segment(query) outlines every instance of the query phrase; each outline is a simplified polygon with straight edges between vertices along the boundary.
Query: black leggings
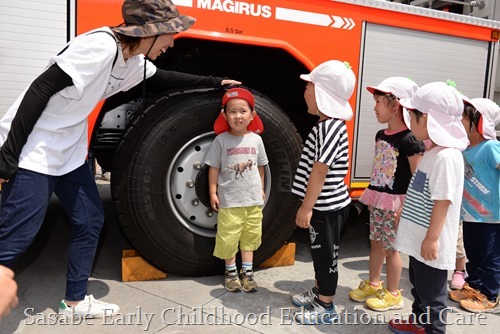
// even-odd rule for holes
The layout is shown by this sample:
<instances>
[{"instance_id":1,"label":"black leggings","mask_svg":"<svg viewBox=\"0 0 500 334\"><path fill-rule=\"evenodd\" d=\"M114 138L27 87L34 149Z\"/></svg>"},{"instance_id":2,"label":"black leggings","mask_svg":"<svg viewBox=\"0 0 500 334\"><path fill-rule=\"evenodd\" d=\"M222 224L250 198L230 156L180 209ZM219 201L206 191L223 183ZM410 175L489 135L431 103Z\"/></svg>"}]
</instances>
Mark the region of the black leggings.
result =
<instances>
[{"instance_id":1,"label":"black leggings","mask_svg":"<svg viewBox=\"0 0 500 334\"><path fill-rule=\"evenodd\" d=\"M344 224L348 218L350 206L349 205L337 211L321 211L313 210L313 214L311 220L311 225L309 229L311 245L311 253L315 272L315 276L318 286L319 294L326 296L335 296L338 280L338 260L340 235Z\"/></svg>"}]
</instances>

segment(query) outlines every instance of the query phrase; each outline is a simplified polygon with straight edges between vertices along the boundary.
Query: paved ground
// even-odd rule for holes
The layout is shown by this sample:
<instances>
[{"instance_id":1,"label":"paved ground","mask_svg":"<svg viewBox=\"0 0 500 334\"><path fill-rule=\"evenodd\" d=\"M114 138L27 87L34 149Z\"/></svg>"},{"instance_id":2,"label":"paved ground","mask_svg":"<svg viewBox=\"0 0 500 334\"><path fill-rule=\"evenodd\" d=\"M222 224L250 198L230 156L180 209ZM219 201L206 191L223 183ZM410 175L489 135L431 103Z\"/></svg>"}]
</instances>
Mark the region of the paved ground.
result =
<instances>
[{"instance_id":1,"label":"paved ground","mask_svg":"<svg viewBox=\"0 0 500 334\"><path fill-rule=\"evenodd\" d=\"M390 333L385 323L392 318L403 317L410 312L411 298L408 276L408 260L405 256L401 285L406 306L401 310L384 313L373 312L348 299L348 291L358 285L360 280L367 278L368 254L367 226L361 221L347 226L341 243L340 258L340 279L335 301L337 309L341 314L340 325L300 326L293 323L291 316L294 308L290 301L290 294L301 292L313 285L313 272L306 231L299 230L293 235L297 246L295 264L291 266L256 270L256 278L260 288L255 294L227 293L222 286L222 276L202 277L193 278L170 275L162 281L121 283L121 251L131 247L121 233L113 216L108 182L98 181L107 217L89 288L96 298L119 304L122 313L113 318L88 320L81 323L60 323L55 315L59 301L63 298L65 283L66 251L68 231L66 217L57 200L52 201L44 226L33 245L15 268L19 291L20 304L8 317L0 321L0 333L69 333L73 334L92 333L300 333ZM476 315L457 308L457 304L449 301L450 308L448 333L497 333L500 326L500 315Z\"/></svg>"}]
</instances>

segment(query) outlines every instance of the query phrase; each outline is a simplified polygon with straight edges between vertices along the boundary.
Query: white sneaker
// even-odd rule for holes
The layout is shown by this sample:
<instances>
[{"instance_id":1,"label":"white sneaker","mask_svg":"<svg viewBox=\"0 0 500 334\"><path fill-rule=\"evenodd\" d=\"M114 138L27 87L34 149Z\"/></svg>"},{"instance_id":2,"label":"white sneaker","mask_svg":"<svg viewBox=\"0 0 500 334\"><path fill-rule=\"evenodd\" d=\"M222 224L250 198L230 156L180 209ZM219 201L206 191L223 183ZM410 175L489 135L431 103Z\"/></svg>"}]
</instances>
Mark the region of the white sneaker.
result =
<instances>
[{"instance_id":1,"label":"white sneaker","mask_svg":"<svg viewBox=\"0 0 500 334\"><path fill-rule=\"evenodd\" d=\"M299 307L307 307L313 303L316 296L317 297L318 297L314 292L312 289L303 293L297 294L292 295L291 298L293 304Z\"/></svg>"},{"instance_id":2,"label":"white sneaker","mask_svg":"<svg viewBox=\"0 0 500 334\"><path fill-rule=\"evenodd\" d=\"M317 302L315 299L310 305L306 307L302 307L294 313L294 318L297 323L302 324L309 325L332 324L337 320L339 316L336 310L334 305L332 305L332 309L328 310Z\"/></svg>"},{"instance_id":3,"label":"white sneaker","mask_svg":"<svg viewBox=\"0 0 500 334\"><path fill-rule=\"evenodd\" d=\"M80 303L73 307L67 305L63 299L59 305L59 314L73 318L76 314L80 317L87 318L102 318L105 316L112 316L118 313L120 309L118 305L113 304L100 301L94 298L93 295L87 295Z\"/></svg>"}]
</instances>

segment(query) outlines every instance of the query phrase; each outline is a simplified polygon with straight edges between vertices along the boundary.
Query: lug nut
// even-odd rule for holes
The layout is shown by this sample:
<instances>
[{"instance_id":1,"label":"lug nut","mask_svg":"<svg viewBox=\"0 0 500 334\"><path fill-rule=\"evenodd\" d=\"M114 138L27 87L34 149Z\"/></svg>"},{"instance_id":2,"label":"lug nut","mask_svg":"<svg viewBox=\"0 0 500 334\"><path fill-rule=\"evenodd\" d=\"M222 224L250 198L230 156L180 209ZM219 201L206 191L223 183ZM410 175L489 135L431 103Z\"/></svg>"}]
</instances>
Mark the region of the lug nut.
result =
<instances>
[{"instance_id":1,"label":"lug nut","mask_svg":"<svg viewBox=\"0 0 500 334\"><path fill-rule=\"evenodd\" d=\"M199 204L199 200L196 198L191 201L191 202L193 206L198 206Z\"/></svg>"},{"instance_id":2,"label":"lug nut","mask_svg":"<svg viewBox=\"0 0 500 334\"><path fill-rule=\"evenodd\" d=\"M210 209L206 211L207 218L208 217L212 217L213 215L213 211Z\"/></svg>"},{"instance_id":3,"label":"lug nut","mask_svg":"<svg viewBox=\"0 0 500 334\"><path fill-rule=\"evenodd\" d=\"M189 188L193 188L194 187L194 183L193 180L189 179L191 180L189 180L186 182L186 186Z\"/></svg>"},{"instance_id":4,"label":"lug nut","mask_svg":"<svg viewBox=\"0 0 500 334\"><path fill-rule=\"evenodd\" d=\"M195 162L193 165L194 169L199 170L201 169L202 165L200 162Z\"/></svg>"}]
</instances>

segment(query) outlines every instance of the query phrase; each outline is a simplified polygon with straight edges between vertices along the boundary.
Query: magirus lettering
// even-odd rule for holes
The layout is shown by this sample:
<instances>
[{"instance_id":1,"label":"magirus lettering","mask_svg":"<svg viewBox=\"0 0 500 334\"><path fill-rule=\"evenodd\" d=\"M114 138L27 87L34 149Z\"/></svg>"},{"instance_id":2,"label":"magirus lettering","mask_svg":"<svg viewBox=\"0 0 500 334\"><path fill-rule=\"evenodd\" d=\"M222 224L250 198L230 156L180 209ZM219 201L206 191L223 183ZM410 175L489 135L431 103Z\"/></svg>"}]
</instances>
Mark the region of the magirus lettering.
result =
<instances>
[{"instance_id":1,"label":"magirus lettering","mask_svg":"<svg viewBox=\"0 0 500 334\"><path fill-rule=\"evenodd\" d=\"M197 4L197 8L205 9L210 10L217 10L229 13L239 14L243 15L260 16L264 18L270 18L272 14L271 6L249 3L241 1L223 0L198 0Z\"/></svg>"}]
</instances>

